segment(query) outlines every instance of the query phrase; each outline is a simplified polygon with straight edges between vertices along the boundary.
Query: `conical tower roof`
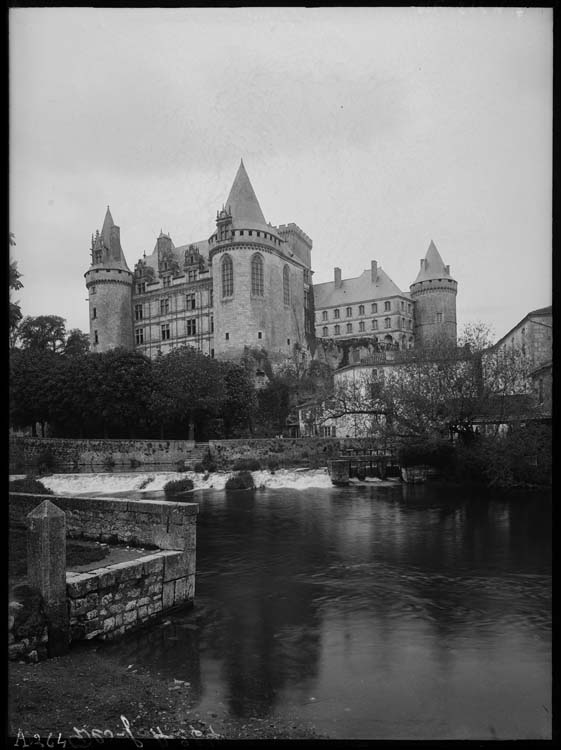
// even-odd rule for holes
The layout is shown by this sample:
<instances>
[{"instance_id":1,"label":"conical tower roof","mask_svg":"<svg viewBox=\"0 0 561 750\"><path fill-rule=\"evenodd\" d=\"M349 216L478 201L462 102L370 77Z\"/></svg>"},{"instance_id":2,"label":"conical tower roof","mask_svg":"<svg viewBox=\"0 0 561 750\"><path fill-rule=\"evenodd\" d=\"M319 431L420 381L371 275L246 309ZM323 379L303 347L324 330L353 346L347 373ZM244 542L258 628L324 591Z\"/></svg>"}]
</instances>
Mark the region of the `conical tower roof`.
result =
<instances>
[{"instance_id":1,"label":"conical tower roof","mask_svg":"<svg viewBox=\"0 0 561 750\"><path fill-rule=\"evenodd\" d=\"M231 213L234 226L242 228L256 226L266 228L267 224L243 163L242 159L240 165L225 205L225 210Z\"/></svg>"},{"instance_id":2,"label":"conical tower roof","mask_svg":"<svg viewBox=\"0 0 561 750\"><path fill-rule=\"evenodd\" d=\"M104 243L107 248L110 248L110 233L111 228L115 226L110 210L109 206L107 206L107 209L101 232Z\"/></svg>"},{"instance_id":3,"label":"conical tower roof","mask_svg":"<svg viewBox=\"0 0 561 750\"><path fill-rule=\"evenodd\" d=\"M421 267L414 283L421 282L427 280L443 278L451 278L449 270L449 266L445 265L432 239L424 259L421 262Z\"/></svg>"},{"instance_id":4,"label":"conical tower roof","mask_svg":"<svg viewBox=\"0 0 561 750\"><path fill-rule=\"evenodd\" d=\"M130 272L120 242L120 229L114 222L108 205L99 239L102 245L106 247L109 251L108 257L104 257L103 264L105 266L119 268L126 270Z\"/></svg>"}]
</instances>

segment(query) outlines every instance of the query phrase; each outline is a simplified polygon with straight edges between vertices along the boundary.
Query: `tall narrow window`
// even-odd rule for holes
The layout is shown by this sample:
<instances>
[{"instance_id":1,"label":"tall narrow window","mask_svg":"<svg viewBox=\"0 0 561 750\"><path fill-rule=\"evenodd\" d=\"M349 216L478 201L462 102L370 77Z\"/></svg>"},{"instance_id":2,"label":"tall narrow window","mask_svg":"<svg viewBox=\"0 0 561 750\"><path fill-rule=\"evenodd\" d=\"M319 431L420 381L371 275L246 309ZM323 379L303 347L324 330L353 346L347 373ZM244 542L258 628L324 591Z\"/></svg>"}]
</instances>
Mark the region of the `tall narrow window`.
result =
<instances>
[{"instance_id":1,"label":"tall narrow window","mask_svg":"<svg viewBox=\"0 0 561 750\"><path fill-rule=\"evenodd\" d=\"M168 324L165 324L161 325L161 339L164 340L169 340L170 338L170 325Z\"/></svg>"},{"instance_id":2,"label":"tall narrow window","mask_svg":"<svg viewBox=\"0 0 561 750\"><path fill-rule=\"evenodd\" d=\"M385 311L389 311L391 308L391 302L389 301L385 301L384 305L384 309Z\"/></svg>"},{"instance_id":3,"label":"tall narrow window","mask_svg":"<svg viewBox=\"0 0 561 750\"><path fill-rule=\"evenodd\" d=\"M252 296L264 296L263 265L263 260L261 255L255 253L251 260L251 292Z\"/></svg>"},{"instance_id":4,"label":"tall narrow window","mask_svg":"<svg viewBox=\"0 0 561 750\"><path fill-rule=\"evenodd\" d=\"M187 327L187 336L195 336L196 334L196 319L189 319L186 321Z\"/></svg>"},{"instance_id":5,"label":"tall narrow window","mask_svg":"<svg viewBox=\"0 0 561 750\"><path fill-rule=\"evenodd\" d=\"M134 309L135 311L135 320L142 320L143 318L143 308L142 304L137 304Z\"/></svg>"},{"instance_id":6,"label":"tall narrow window","mask_svg":"<svg viewBox=\"0 0 561 750\"><path fill-rule=\"evenodd\" d=\"M143 344L144 342L144 329L142 328L137 328L135 331L135 342L138 346L138 344Z\"/></svg>"},{"instance_id":7,"label":"tall narrow window","mask_svg":"<svg viewBox=\"0 0 561 750\"><path fill-rule=\"evenodd\" d=\"M94 306L93 311L92 318L95 319L97 318L97 311L95 307Z\"/></svg>"},{"instance_id":8,"label":"tall narrow window","mask_svg":"<svg viewBox=\"0 0 561 750\"><path fill-rule=\"evenodd\" d=\"M340 333L340 324L339 326L338 324L334 326L334 331L335 335L339 335Z\"/></svg>"},{"instance_id":9,"label":"tall narrow window","mask_svg":"<svg viewBox=\"0 0 561 750\"><path fill-rule=\"evenodd\" d=\"M436 312L436 320L437 324L441 324L442 322L442 313L438 312L437 314Z\"/></svg>"},{"instance_id":10,"label":"tall narrow window","mask_svg":"<svg viewBox=\"0 0 561 750\"><path fill-rule=\"evenodd\" d=\"M364 321L360 321L359 324L359 331L364 332L365 330L365 325Z\"/></svg>"},{"instance_id":11,"label":"tall narrow window","mask_svg":"<svg viewBox=\"0 0 561 750\"><path fill-rule=\"evenodd\" d=\"M377 303L372 303L371 308L371 312L373 313L377 313L378 311L378 307Z\"/></svg>"},{"instance_id":12,"label":"tall narrow window","mask_svg":"<svg viewBox=\"0 0 561 750\"><path fill-rule=\"evenodd\" d=\"M338 309L334 309L334 317L335 319L339 319L340 317L340 310Z\"/></svg>"},{"instance_id":13,"label":"tall narrow window","mask_svg":"<svg viewBox=\"0 0 561 750\"><path fill-rule=\"evenodd\" d=\"M169 313L169 298L164 298L160 300L160 314L163 315Z\"/></svg>"},{"instance_id":14,"label":"tall narrow window","mask_svg":"<svg viewBox=\"0 0 561 750\"><path fill-rule=\"evenodd\" d=\"M99 343L98 332L97 330L94 330L94 343L97 344Z\"/></svg>"},{"instance_id":15,"label":"tall narrow window","mask_svg":"<svg viewBox=\"0 0 561 750\"><path fill-rule=\"evenodd\" d=\"M384 319L384 327L387 328L391 328L391 318L388 317Z\"/></svg>"},{"instance_id":16,"label":"tall narrow window","mask_svg":"<svg viewBox=\"0 0 561 750\"><path fill-rule=\"evenodd\" d=\"M346 316L348 317L352 317L352 307L347 307L346 310Z\"/></svg>"},{"instance_id":17,"label":"tall narrow window","mask_svg":"<svg viewBox=\"0 0 561 750\"><path fill-rule=\"evenodd\" d=\"M375 319L373 319L372 322L372 329L374 330L378 330L378 321Z\"/></svg>"},{"instance_id":18,"label":"tall narrow window","mask_svg":"<svg viewBox=\"0 0 561 750\"><path fill-rule=\"evenodd\" d=\"M186 309L189 310L195 309L196 305L196 300L195 293L187 293L186 296Z\"/></svg>"},{"instance_id":19,"label":"tall narrow window","mask_svg":"<svg viewBox=\"0 0 561 750\"><path fill-rule=\"evenodd\" d=\"M290 274L289 269L287 265L285 265L283 271L283 298L285 306L290 304ZM324 319L327 319L327 314L328 313L324 312Z\"/></svg>"},{"instance_id":20,"label":"tall narrow window","mask_svg":"<svg viewBox=\"0 0 561 750\"><path fill-rule=\"evenodd\" d=\"M347 333L351 333L352 331L352 323L347 323L346 328Z\"/></svg>"},{"instance_id":21,"label":"tall narrow window","mask_svg":"<svg viewBox=\"0 0 561 750\"><path fill-rule=\"evenodd\" d=\"M324 328L323 326L322 333L323 337L327 337L328 335L328 328L326 325Z\"/></svg>"},{"instance_id":22,"label":"tall narrow window","mask_svg":"<svg viewBox=\"0 0 561 750\"><path fill-rule=\"evenodd\" d=\"M327 311L323 311L322 314L322 319L325 321L329 320L328 319L328 313Z\"/></svg>"},{"instance_id":23,"label":"tall narrow window","mask_svg":"<svg viewBox=\"0 0 561 750\"><path fill-rule=\"evenodd\" d=\"M222 297L228 297L233 295L233 265L231 257L229 255L225 255L222 261L221 267L222 277Z\"/></svg>"},{"instance_id":24,"label":"tall narrow window","mask_svg":"<svg viewBox=\"0 0 561 750\"><path fill-rule=\"evenodd\" d=\"M365 310L364 305L359 305L359 315L363 315L365 314Z\"/></svg>"}]
</instances>

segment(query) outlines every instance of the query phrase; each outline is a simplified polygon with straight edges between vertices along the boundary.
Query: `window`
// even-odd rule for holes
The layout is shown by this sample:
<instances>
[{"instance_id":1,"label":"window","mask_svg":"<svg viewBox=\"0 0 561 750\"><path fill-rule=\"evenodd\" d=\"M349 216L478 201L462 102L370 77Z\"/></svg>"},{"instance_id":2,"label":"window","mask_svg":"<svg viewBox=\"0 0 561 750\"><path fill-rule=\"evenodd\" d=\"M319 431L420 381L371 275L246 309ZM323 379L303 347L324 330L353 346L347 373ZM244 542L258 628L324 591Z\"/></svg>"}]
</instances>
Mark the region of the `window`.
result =
<instances>
[{"instance_id":1,"label":"window","mask_svg":"<svg viewBox=\"0 0 561 750\"><path fill-rule=\"evenodd\" d=\"M169 340L170 338L170 325L168 324L165 324L161 325L161 339L164 340Z\"/></svg>"},{"instance_id":2,"label":"window","mask_svg":"<svg viewBox=\"0 0 561 750\"><path fill-rule=\"evenodd\" d=\"M347 323L346 327L346 331L347 333L351 333L352 331L352 323Z\"/></svg>"},{"instance_id":3,"label":"window","mask_svg":"<svg viewBox=\"0 0 561 750\"><path fill-rule=\"evenodd\" d=\"M229 332L226 332L225 335L225 340L229 340Z\"/></svg>"},{"instance_id":4,"label":"window","mask_svg":"<svg viewBox=\"0 0 561 750\"><path fill-rule=\"evenodd\" d=\"M163 287L165 288L170 287L171 283L171 276L166 276L164 277L163 278Z\"/></svg>"},{"instance_id":5,"label":"window","mask_svg":"<svg viewBox=\"0 0 561 750\"><path fill-rule=\"evenodd\" d=\"M197 280L198 274L196 270L189 270L187 275L188 281L192 282Z\"/></svg>"},{"instance_id":6,"label":"window","mask_svg":"<svg viewBox=\"0 0 561 750\"><path fill-rule=\"evenodd\" d=\"M189 319L186 321L187 327L187 336L195 336L196 334L196 319Z\"/></svg>"},{"instance_id":7,"label":"window","mask_svg":"<svg viewBox=\"0 0 561 750\"><path fill-rule=\"evenodd\" d=\"M92 295L96 294L96 285L92 285L90 288L90 295Z\"/></svg>"},{"instance_id":8,"label":"window","mask_svg":"<svg viewBox=\"0 0 561 750\"><path fill-rule=\"evenodd\" d=\"M340 325L336 324L338 325L335 325L334 330L335 335L339 335L340 333Z\"/></svg>"},{"instance_id":9,"label":"window","mask_svg":"<svg viewBox=\"0 0 561 750\"><path fill-rule=\"evenodd\" d=\"M387 317L384 320L384 327L387 328L391 328L391 318Z\"/></svg>"},{"instance_id":10,"label":"window","mask_svg":"<svg viewBox=\"0 0 561 750\"><path fill-rule=\"evenodd\" d=\"M405 318L402 318L401 321L401 328L405 330L406 324Z\"/></svg>"},{"instance_id":11,"label":"window","mask_svg":"<svg viewBox=\"0 0 561 750\"><path fill-rule=\"evenodd\" d=\"M403 300L401 302L401 309L404 310L405 306L405 304Z\"/></svg>"},{"instance_id":12,"label":"window","mask_svg":"<svg viewBox=\"0 0 561 750\"><path fill-rule=\"evenodd\" d=\"M384 310L387 311L391 310L391 302L389 301L385 301L384 306Z\"/></svg>"},{"instance_id":13,"label":"window","mask_svg":"<svg viewBox=\"0 0 561 750\"><path fill-rule=\"evenodd\" d=\"M408 321L408 329L411 330L412 330L412 321L410 318Z\"/></svg>"},{"instance_id":14,"label":"window","mask_svg":"<svg viewBox=\"0 0 561 750\"><path fill-rule=\"evenodd\" d=\"M229 255L225 255L222 260L221 268L222 284L222 297L228 297L233 295L233 265L231 257Z\"/></svg>"},{"instance_id":15,"label":"window","mask_svg":"<svg viewBox=\"0 0 561 750\"><path fill-rule=\"evenodd\" d=\"M375 319L373 319L371 323L372 330L378 330L378 321Z\"/></svg>"},{"instance_id":16,"label":"window","mask_svg":"<svg viewBox=\"0 0 561 750\"><path fill-rule=\"evenodd\" d=\"M160 313L161 315L169 313L169 298L164 298L160 300Z\"/></svg>"},{"instance_id":17,"label":"window","mask_svg":"<svg viewBox=\"0 0 561 750\"><path fill-rule=\"evenodd\" d=\"M250 236L252 236L252 230L248 230L249 237Z\"/></svg>"},{"instance_id":18,"label":"window","mask_svg":"<svg viewBox=\"0 0 561 750\"><path fill-rule=\"evenodd\" d=\"M408 313L411 313L411 303L408 303L407 307L408 309Z\"/></svg>"},{"instance_id":19,"label":"window","mask_svg":"<svg viewBox=\"0 0 561 750\"><path fill-rule=\"evenodd\" d=\"M137 284L137 294L144 294L146 291L146 282L142 282Z\"/></svg>"},{"instance_id":20,"label":"window","mask_svg":"<svg viewBox=\"0 0 561 750\"><path fill-rule=\"evenodd\" d=\"M290 338L288 338L287 341L287 345L290 346Z\"/></svg>"},{"instance_id":21,"label":"window","mask_svg":"<svg viewBox=\"0 0 561 750\"><path fill-rule=\"evenodd\" d=\"M211 358L214 358L214 349L211 349Z\"/></svg>"},{"instance_id":22,"label":"window","mask_svg":"<svg viewBox=\"0 0 561 750\"><path fill-rule=\"evenodd\" d=\"M371 308L371 312L373 313L377 313L378 311L378 307L377 303L372 303Z\"/></svg>"},{"instance_id":23,"label":"window","mask_svg":"<svg viewBox=\"0 0 561 750\"><path fill-rule=\"evenodd\" d=\"M327 337L328 335L328 327L326 326L324 326L322 330L322 333L323 337Z\"/></svg>"},{"instance_id":24,"label":"window","mask_svg":"<svg viewBox=\"0 0 561 750\"><path fill-rule=\"evenodd\" d=\"M213 316L210 316L210 332L213 333L214 331L214 320Z\"/></svg>"},{"instance_id":25,"label":"window","mask_svg":"<svg viewBox=\"0 0 561 750\"><path fill-rule=\"evenodd\" d=\"M339 319L340 317L340 313L339 309L334 309L334 317L335 319Z\"/></svg>"},{"instance_id":26,"label":"window","mask_svg":"<svg viewBox=\"0 0 561 750\"><path fill-rule=\"evenodd\" d=\"M135 331L135 341L137 345L145 343L144 342L144 329L142 328L137 328Z\"/></svg>"},{"instance_id":27,"label":"window","mask_svg":"<svg viewBox=\"0 0 561 750\"><path fill-rule=\"evenodd\" d=\"M99 343L98 332L97 330L94 330L94 344L98 344Z\"/></svg>"},{"instance_id":28,"label":"window","mask_svg":"<svg viewBox=\"0 0 561 750\"><path fill-rule=\"evenodd\" d=\"M264 296L263 266L263 257L259 254L254 254L251 260L251 296Z\"/></svg>"},{"instance_id":29,"label":"window","mask_svg":"<svg viewBox=\"0 0 561 750\"><path fill-rule=\"evenodd\" d=\"M196 305L196 297L194 293L189 293L187 294L186 295L186 308L187 310L191 310L195 309Z\"/></svg>"},{"instance_id":30,"label":"window","mask_svg":"<svg viewBox=\"0 0 561 750\"><path fill-rule=\"evenodd\" d=\"M436 320L437 324L441 324L442 322L442 313L438 312L440 313L436 313Z\"/></svg>"},{"instance_id":31,"label":"window","mask_svg":"<svg viewBox=\"0 0 561 750\"><path fill-rule=\"evenodd\" d=\"M209 290L209 306L212 307L213 305L213 289Z\"/></svg>"},{"instance_id":32,"label":"window","mask_svg":"<svg viewBox=\"0 0 561 750\"><path fill-rule=\"evenodd\" d=\"M364 321L360 321L359 324L359 331L364 332L365 330L365 325Z\"/></svg>"},{"instance_id":33,"label":"window","mask_svg":"<svg viewBox=\"0 0 561 750\"><path fill-rule=\"evenodd\" d=\"M364 305L360 305L359 308L359 315L363 315L365 314L365 310Z\"/></svg>"},{"instance_id":34,"label":"window","mask_svg":"<svg viewBox=\"0 0 561 750\"><path fill-rule=\"evenodd\" d=\"M136 304L134 308L135 318L135 320L142 320L143 318L143 308L142 304Z\"/></svg>"},{"instance_id":35,"label":"window","mask_svg":"<svg viewBox=\"0 0 561 750\"><path fill-rule=\"evenodd\" d=\"M94 254L94 263L101 263L102 259L102 254L101 250L96 250Z\"/></svg>"},{"instance_id":36,"label":"window","mask_svg":"<svg viewBox=\"0 0 561 750\"><path fill-rule=\"evenodd\" d=\"M97 318L97 311L95 307L94 306L92 313L92 318L95 319Z\"/></svg>"},{"instance_id":37,"label":"window","mask_svg":"<svg viewBox=\"0 0 561 750\"><path fill-rule=\"evenodd\" d=\"M258 331L258 339L262 339L262 332L260 331Z\"/></svg>"},{"instance_id":38,"label":"window","mask_svg":"<svg viewBox=\"0 0 561 750\"><path fill-rule=\"evenodd\" d=\"M346 310L346 316L348 317L352 317L352 307L347 307Z\"/></svg>"},{"instance_id":39,"label":"window","mask_svg":"<svg viewBox=\"0 0 561 750\"><path fill-rule=\"evenodd\" d=\"M290 273L289 269L287 265L285 265L283 271L283 300L285 305L290 305Z\"/></svg>"},{"instance_id":40,"label":"window","mask_svg":"<svg viewBox=\"0 0 561 750\"><path fill-rule=\"evenodd\" d=\"M323 311L322 313L322 317L323 321L327 321L328 319L328 313L327 311Z\"/></svg>"}]
</instances>

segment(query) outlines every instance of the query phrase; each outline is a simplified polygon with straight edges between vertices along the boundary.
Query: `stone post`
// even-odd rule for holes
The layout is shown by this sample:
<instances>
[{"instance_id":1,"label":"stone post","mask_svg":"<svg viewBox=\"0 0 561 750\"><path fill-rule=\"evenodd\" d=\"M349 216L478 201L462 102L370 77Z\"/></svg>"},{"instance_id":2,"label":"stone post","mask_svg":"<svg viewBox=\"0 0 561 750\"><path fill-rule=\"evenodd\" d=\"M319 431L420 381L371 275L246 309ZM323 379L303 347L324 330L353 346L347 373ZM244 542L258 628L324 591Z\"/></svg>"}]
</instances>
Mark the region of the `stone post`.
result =
<instances>
[{"instance_id":1,"label":"stone post","mask_svg":"<svg viewBox=\"0 0 561 750\"><path fill-rule=\"evenodd\" d=\"M67 652L69 647L69 628L66 586L66 514L49 500L45 500L28 514L27 553L27 574L29 585L39 590L43 598L48 627L48 653L50 657L61 655Z\"/></svg>"}]
</instances>

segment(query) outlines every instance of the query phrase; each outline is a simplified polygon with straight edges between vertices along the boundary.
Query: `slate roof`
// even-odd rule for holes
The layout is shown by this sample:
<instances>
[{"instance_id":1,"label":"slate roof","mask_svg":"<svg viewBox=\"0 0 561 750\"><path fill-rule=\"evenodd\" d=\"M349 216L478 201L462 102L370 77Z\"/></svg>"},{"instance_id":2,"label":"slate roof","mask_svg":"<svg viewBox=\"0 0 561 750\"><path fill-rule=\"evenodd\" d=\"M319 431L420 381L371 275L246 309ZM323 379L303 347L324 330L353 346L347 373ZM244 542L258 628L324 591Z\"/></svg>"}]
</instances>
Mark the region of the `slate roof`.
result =
<instances>
[{"instance_id":1,"label":"slate roof","mask_svg":"<svg viewBox=\"0 0 561 750\"><path fill-rule=\"evenodd\" d=\"M445 278L451 278L449 271L443 261L432 239L416 279L414 283L416 283L427 280Z\"/></svg>"},{"instance_id":2,"label":"slate roof","mask_svg":"<svg viewBox=\"0 0 561 750\"><path fill-rule=\"evenodd\" d=\"M327 307L343 306L350 303L354 304L398 295L410 298L409 293L402 292L386 273L378 265L376 283L372 282L370 269L365 270L360 276L342 280L341 287L335 287L334 281L314 285L314 305L316 310Z\"/></svg>"},{"instance_id":3,"label":"slate roof","mask_svg":"<svg viewBox=\"0 0 561 750\"><path fill-rule=\"evenodd\" d=\"M266 231L270 231L248 176L242 159L228 197L224 205L225 209L231 212L234 228L239 228L254 227L262 228Z\"/></svg>"}]
</instances>

